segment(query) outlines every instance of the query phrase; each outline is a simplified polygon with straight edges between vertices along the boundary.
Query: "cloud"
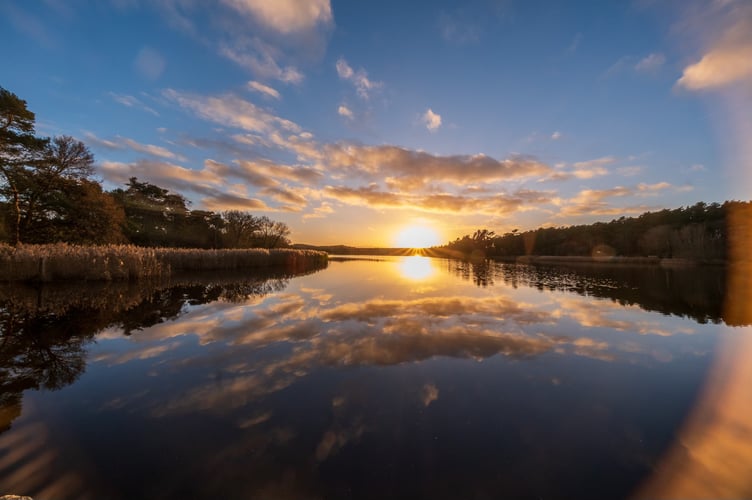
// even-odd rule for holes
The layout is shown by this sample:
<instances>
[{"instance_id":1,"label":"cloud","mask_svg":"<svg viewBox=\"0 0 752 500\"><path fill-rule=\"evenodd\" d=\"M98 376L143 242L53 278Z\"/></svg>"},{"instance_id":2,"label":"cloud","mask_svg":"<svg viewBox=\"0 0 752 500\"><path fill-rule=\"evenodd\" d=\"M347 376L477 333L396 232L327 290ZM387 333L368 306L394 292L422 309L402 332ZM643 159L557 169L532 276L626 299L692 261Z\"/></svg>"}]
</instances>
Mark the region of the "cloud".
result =
<instances>
[{"instance_id":1,"label":"cloud","mask_svg":"<svg viewBox=\"0 0 752 500\"><path fill-rule=\"evenodd\" d=\"M426 185L434 182L443 182L461 186L478 183L487 183L531 176L548 174L551 168L531 157L515 156L500 161L484 154L443 156L388 145L380 146L363 146L343 143L326 145L324 149L324 156L329 167L351 175L357 175L372 179L382 180L388 177L413 185Z\"/></svg>"},{"instance_id":2,"label":"cloud","mask_svg":"<svg viewBox=\"0 0 752 500\"><path fill-rule=\"evenodd\" d=\"M276 211L265 203L261 200L253 198L248 198L228 193L223 193L217 192L216 194L202 198L201 203L209 210L216 211L237 210L244 211L249 210L268 211Z\"/></svg>"},{"instance_id":3,"label":"cloud","mask_svg":"<svg viewBox=\"0 0 752 500\"><path fill-rule=\"evenodd\" d=\"M0 5L0 12L3 18L19 32L32 40L39 45L47 49L54 48L57 41L51 37L51 30L37 17L13 5L13 3L5 2Z\"/></svg>"},{"instance_id":4,"label":"cloud","mask_svg":"<svg viewBox=\"0 0 752 500\"><path fill-rule=\"evenodd\" d=\"M108 95L116 102L127 107L135 107L152 114L155 116L159 116L158 112L152 108L144 104L142 101L135 97L130 95L118 94L113 92L109 92Z\"/></svg>"},{"instance_id":5,"label":"cloud","mask_svg":"<svg viewBox=\"0 0 752 500\"><path fill-rule=\"evenodd\" d=\"M268 133L279 128L292 132L301 132L300 127L291 121L278 117L233 94L229 94L213 97L207 97L188 93L184 93L171 89L166 89L163 93L164 97L193 112L204 119L226 126L231 126L258 133Z\"/></svg>"},{"instance_id":6,"label":"cloud","mask_svg":"<svg viewBox=\"0 0 752 500\"><path fill-rule=\"evenodd\" d=\"M142 159L134 162L128 163L105 161L97 166L104 178L114 183L125 183L131 176L146 179L159 185L174 191L189 190L195 192L203 187L218 186L223 182L222 172L213 165L207 165L204 169L198 170L186 168L176 164L160 161Z\"/></svg>"},{"instance_id":7,"label":"cloud","mask_svg":"<svg viewBox=\"0 0 752 500\"><path fill-rule=\"evenodd\" d=\"M651 53L638 61L634 67L635 70L639 72L654 72L664 65L666 59L664 55L660 53Z\"/></svg>"},{"instance_id":8,"label":"cloud","mask_svg":"<svg viewBox=\"0 0 752 500\"><path fill-rule=\"evenodd\" d=\"M442 124L442 116L434 112L430 108L422 115L422 120L426 127L429 131L433 132L439 129Z\"/></svg>"},{"instance_id":9,"label":"cloud","mask_svg":"<svg viewBox=\"0 0 752 500\"><path fill-rule=\"evenodd\" d=\"M269 97L276 99L280 99L280 93L275 89L271 87L256 81L249 81L247 85L249 90L257 92Z\"/></svg>"},{"instance_id":10,"label":"cloud","mask_svg":"<svg viewBox=\"0 0 752 500\"><path fill-rule=\"evenodd\" d=\"M617 160L611 156L608 156L586 161L578 162L573 164L574 169L572 173L573 176L580 179L587 179L608 174L608 170L604 167L613 163Z\"/></svg>"},{"instance_id":11,"label":"cloud","mask_svg":"<svg viewBox=\"0 0 752 500\"><path fill-rule=\"evenodd\" d=\"M121 138L123 143L135 151L162 158L184 160L185 158L172 152L165 147L149 144L142 144L128 138Z\"/></svg>"},{"instance_id":12,"label":"cloud","mask_svg":"<svg viewBox=\"0 0 752 500\"><path fill-rule=\"evenodd\" d=\"M314 209L312 213L303 214L302 218L305 219L320 218L324 218L330 214L334 213L334 210L330 203L324 201L322 204Z\"/></svg>"},{"instance_id":13,"label":"cloud","mask_svg":"<svg viewBox=\"0 0 752 500\"><path fill-rule=\"evenodd\" d=\"M322 25L330 25L333 21L332 9L329 0L223 0L223 3L229 6L238 12L252 17L257 22L270 29L283 34L312 30Z\"/></svg>"},{"instance_id":14,"label":"cloud","mask_svg":"<svg viewBox=\"0 0 752 500\"><path fill-rule=\"evenodd\" d=\"M165 159L181 160L185 160L184 157L173 152L164 147L150 144L143 144L126 137L116 136L114 140L108 140L102 139L91 133L86 133L85 136L87 140L99 146L114 150L130 149L134 151Z\"/></svg>"},{"instance_id":15,"label":"cloud","mask_svg":"<svg viewBox=\"0 0 752 500\"><path fill-rule=\"evenodd\" d=\"M344 59L340 58L336 64L336 69L339 77L346 80L353 78L354 74L353 70Z\"/></svg>"},{"instance_id":16,"label":"cloud","mask_svg":"<svg viewBox=\"0 0 752 500\"><path fill-rule=\"evenodd\" d=\"M554 140L559 140L562 136L561 132L557 131L554 131L551 136L551 139Z\"/></svg>"},{"instance_id":17,"label":"cloud","mask_svg":"<svg viewBox=\"0 0 752 500\"><path fill-rule=\"evenodd\" d=\"M348 107L344 105L340 105L338 108L338 114L348 119L353 119L354 116L352 111Z\"/></svg>"},{"instance_id":18,"label":"cloud","mask_svg":"<svg viewBox=\"0 0 752 500\"><path fill-rule=\"evenodd\" d=\"M628 166L624 167L616 168L616 172L621 175L627 177L634 176L639 174L645 169L641 166Z\"/></svg>"},{"instance_id":19,"label":"cloud","mask_svg":"<svg viewBox=\"0 0 752 500\"><path fill-rule=\"evenodd\" d=\"M357 93L363 100L368 100L372 91L379 89L383 83L370 80L366 72L362 68L356 72L347 62L344 58L340 58L336 64L336 69L339 77L343 80L348 81L354 85Z\"/></svg>"},{"instance_id":20,"label":"cloud","mask_svg":"<svg viewBox=\"0 0 752 500\"><path fill-rule=\"evenodd\" d=\"M305 206L307 202L306 198L297 193L292 189L285 187L270 187L262 190L260 194L270 197L281 203L286 203L298 206Z\"/></svg>"},{"instance_id":21,"label":"cloud","mask_svg":"<svg viewBox=\"0 0 752 500\"><path fill-rule=\"evenodd\" d=\"M653 73L657 72L665 63L665 56L661 53L651 53L641 58L630 55L624 56L619 59L604 72L602 78L609 78L624 72L632 72L644 74Z\"/></svg>"},{"instance_id":22,"label":"cloud","mask_svg":"<svg viewBox=\"0 0 752 500\"><path fill-rule=\"evenodd\" d=\"M251 161L245 160L237 160L236 162L242 169L245 174L253 173L264 178L276 180L280 179L305 184L316 184L323 178L323 174L315 168L306 166L294 166L286 165L266 160Z\"/></svg>"},{"instance_id":23,"label":"cloud","mask_svg":"<svg viewBox=\"0 0 752 500\"><path fill-rule=\"evenodd\" d=\"M538 204L551 202L552 198L550 193L525 190L506 195L502 193L492 196L482 197L457 195L448 193L430 194L415 194L397 193L380 189L376 184L362 187L354 188L346 186L326 186L323 191L324 196L349 205L364 206L382 209L395 209L408 208L429 213L452 214L476 214L495 215L511 213Z\"/></svg>"},{"instance_id":24,"label":"cloud","mask_svg":"<svg viewBox=\"0 0 752 500\"><path fill-rule=\"evenodd\" d=\"M730 7L725 13L721 23L723 27L718 27L715 31L720 33L698 61L685 67L681 78L677 81L677 85L688 90L696 91L721 88L742 81L752 81L752 6L748 3L727 2Z\"/></svg>"},{"instance_id":25,"label":"cloud","mask_svg":"<svg viewBox=\"0 0 752 500\"><path fill-rule=\"evenodd\" d=\"M166 64L164 58L155 50L148 47L143 47L137 55L133 63L134 67L140 75L149 80L156 80L162 75Z\"/></svg>"},{"instance_id":26,"label":"cloud","mask_svg":"<svg viewBox=\"0 0 752 500\"><path fill-rule=\"evenodd\" d=\"M680 189L667 182L660 182L652 184L642 183L632 187L618 186L607 189L588 189L582 190L574 197L566 201L558 213L557 217L588 215L622 215L647 212L655 208L647 205L634 205L619 207L609 204L606 200L612 198L641 197L647 197L656 195L660 192L670 189Z\"/></svg>"},{"instance_id":27,"label":"cloud","mask_svg":"<svg viewBox=\"0 0 752 500\"><path fill-rule=\"evenodd\" d=\"M302 73L294 66L281 67L277 61L280 57L279 50L257 38L239 38L231 44L225 43L220 46L219 53L242 67L247 69L259 77L278 80L284 83L293 84L300 84L304 78Z\"/></svg>"}]
</instances>

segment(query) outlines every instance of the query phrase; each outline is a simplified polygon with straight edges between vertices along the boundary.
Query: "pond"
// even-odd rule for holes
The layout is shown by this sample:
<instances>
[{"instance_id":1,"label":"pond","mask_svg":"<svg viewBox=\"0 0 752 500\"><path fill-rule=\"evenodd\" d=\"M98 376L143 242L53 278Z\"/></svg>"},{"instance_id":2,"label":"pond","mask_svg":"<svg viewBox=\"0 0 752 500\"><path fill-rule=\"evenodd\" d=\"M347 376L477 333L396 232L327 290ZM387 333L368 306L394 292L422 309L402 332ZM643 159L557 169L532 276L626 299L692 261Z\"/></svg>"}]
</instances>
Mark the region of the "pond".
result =
<instances>
[{"instance_id":1,"label":"pond","mask_svg":"<svg viewBox=\"0 0 752 500\"><path fill-rule=\"evenodd\" d=\"M657 267L598 266L565 268L405 257L332 258L327 268L296 276L275 271L245 276L192 276L166 283L112 284L4 288L0 297L0 492L33 495L36 500L74 498L501 498L620 498L638 493L661 466L702 396L718 355L740 330L723 324L724 268L664 269Z\"/></svg>"}]
</instances>

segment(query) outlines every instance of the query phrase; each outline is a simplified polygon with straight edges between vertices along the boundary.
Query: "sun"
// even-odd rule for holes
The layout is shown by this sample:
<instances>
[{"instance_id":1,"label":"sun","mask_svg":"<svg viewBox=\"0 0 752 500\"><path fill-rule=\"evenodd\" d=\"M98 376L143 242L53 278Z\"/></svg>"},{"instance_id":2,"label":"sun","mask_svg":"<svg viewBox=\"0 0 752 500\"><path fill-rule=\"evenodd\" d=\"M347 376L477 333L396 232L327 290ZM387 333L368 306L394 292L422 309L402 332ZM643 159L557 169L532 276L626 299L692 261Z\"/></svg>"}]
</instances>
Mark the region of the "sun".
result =
<instances>
[{"instance_id":1,"label":"sun","mask_svg":"<svg viewBox=\"0 0 752 500\"><path fill-rule=\"evenodd\" d=\"M402 228L395 238L395 243L398 248L426 248L441 244L440 236L435 230L428 226L422 225L412 225Z\"/></svg>"}]
</instances>

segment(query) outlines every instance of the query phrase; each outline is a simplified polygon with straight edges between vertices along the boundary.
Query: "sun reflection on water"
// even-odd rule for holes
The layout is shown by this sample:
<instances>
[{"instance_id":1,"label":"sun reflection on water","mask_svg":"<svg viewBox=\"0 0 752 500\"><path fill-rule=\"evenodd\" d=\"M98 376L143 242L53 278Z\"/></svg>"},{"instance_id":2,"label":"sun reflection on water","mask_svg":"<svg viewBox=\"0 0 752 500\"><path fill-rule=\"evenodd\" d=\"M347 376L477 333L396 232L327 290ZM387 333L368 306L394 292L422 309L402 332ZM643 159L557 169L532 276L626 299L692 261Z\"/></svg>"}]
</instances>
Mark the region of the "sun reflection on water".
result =
<instances>
[{"instance_id":1,"label":"sun reflection on water","mask_svg":"<svg viewBox=\"0 0 752 500\"><path fill-rule=\"evenodd\" d=\"M429 257L419 256L415 256L405 257L399 262L398 267L400 274L408 280L417 281L425 280L435 274L435 270Z\"/></svg>"}]
</instances>

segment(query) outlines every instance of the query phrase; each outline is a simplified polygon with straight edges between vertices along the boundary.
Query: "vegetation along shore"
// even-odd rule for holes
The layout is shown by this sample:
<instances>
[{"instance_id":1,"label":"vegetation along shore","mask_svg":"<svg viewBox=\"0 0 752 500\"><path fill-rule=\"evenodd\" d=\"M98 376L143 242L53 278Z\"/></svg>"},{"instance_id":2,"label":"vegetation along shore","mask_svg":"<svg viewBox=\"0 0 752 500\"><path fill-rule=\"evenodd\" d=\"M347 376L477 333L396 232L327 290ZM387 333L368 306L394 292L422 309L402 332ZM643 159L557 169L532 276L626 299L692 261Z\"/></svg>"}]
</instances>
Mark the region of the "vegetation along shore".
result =
<instances>
[{"instance_id":1,"label":"vegetation along shore","mask_svg":"<svg viewBox=\"0 0 752 500\"><path fill-rule=\"evenodd\" d=\"M295 272L326 265L328 255L324 252L283 248L267 249L227 249L215 250L205 249L149 248L126 245L81 246L61 243L44 245L22 245L18 246L0 245L0 281L30 281L47 282L61 280L135 280L143 278L166 277L177 271L239 270L257 268L279 267Z\"/></svg>"}]
</instances>

